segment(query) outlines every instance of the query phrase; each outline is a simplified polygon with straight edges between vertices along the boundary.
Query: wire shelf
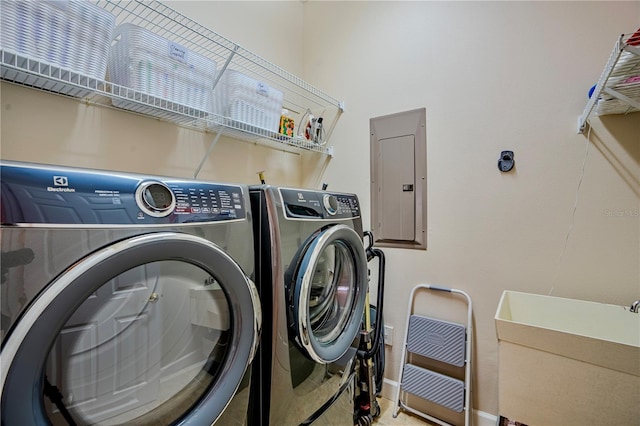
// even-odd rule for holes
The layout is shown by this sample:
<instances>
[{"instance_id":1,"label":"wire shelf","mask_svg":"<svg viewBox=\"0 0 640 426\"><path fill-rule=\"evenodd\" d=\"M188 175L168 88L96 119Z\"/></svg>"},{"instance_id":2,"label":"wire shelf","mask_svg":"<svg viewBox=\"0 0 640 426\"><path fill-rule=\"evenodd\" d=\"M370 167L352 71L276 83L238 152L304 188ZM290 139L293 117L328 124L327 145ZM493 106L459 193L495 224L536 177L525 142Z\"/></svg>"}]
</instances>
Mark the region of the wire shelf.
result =
<instances>
[{"instance_id":1,"label":"wire shelf","mask_svg":"<svg viewBox=\"0 0 640 426\"><path fill-rule=\"evenodd\" d=\"M578 132L582 133L585 129L588 120L591 115L624 114L640 111L640 30L633 34L624 34L619 37L583 113L578 119Z\"/></svg>"},{"instance_id":2,"label":"wire shelf","mask_svg":"<svg viewBox=\"0 0 640 426\"><path fill-rule=\"evenodd\" d=\"M285 136L278 132L254 126L249 123L201 110L108 81L87 76L2 47L0 51L1 78L11 82L73 97L95 105L112 106L202 131L218 133L234 138L266 145L273 148L291 150L307 150L333 156L333 147L312 142L301 136ZM309 83L212 31L158 1L133 1L90 0L95 5L115 15L116 25L127 23L143 28L214 61L218 64L217 83L225 70L236 70L249 77L267 84L284 93L283 108L288 110L298 127L307 111L311 111L314 116L324 118L326 144L344 108L342 102L318 89Z\"/></svg>"}]
</instances>

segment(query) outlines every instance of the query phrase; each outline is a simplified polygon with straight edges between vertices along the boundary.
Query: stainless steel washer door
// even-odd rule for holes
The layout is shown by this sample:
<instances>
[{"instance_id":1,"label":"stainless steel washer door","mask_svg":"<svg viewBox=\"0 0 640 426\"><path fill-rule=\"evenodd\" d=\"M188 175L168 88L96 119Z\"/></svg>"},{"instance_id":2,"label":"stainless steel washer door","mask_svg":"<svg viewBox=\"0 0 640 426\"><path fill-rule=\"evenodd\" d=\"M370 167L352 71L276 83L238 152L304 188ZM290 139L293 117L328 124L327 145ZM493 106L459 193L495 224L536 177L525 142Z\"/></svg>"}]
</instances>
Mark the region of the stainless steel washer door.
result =
<instances>
[{"instance_id":1,"label":"stainless steel washer door","mask_svg":"<svg viewBox=\"0 0 640 426\"><path fill-rule=\"evenodd\" d=\"M121 241L91 254L68 269L46 288L25 312L3 344L1 355L1 424L32 425L51 424L212 424L223 412L237 392L255 352L261 321L261 311L255 287L236 263L216 245L199 237L174 233L153 233Z\"/></svg>"},{"instance_id":2,"label":"stainless steel washer door","mask_svg":"<svg viewBox=\"0 0 640 426\"><path fill-rule=\"evenodd\" d=\"M362 241L354 230L344 225L335 225L325 229L316 235L303 254L297 270L293 295L293 311L297 327L297 340L313 360L319 363L330 363L336 361L346 353L360 330L365 301L367 281L367 262Z\"/></svg>"}]
</instances>

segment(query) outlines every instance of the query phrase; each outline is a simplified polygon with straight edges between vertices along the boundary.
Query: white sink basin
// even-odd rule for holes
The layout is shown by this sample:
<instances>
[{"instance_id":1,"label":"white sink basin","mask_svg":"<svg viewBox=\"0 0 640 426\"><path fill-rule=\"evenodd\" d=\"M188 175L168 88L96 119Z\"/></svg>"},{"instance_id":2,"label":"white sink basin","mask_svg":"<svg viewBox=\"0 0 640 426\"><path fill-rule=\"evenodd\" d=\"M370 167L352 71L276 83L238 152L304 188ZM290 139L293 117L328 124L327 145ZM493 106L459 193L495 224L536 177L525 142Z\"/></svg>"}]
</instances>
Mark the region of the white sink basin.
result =
<instances>
[{"instance_id":1,"label":"white sink basin","mask_svg":"<svg viewBox=\"0 0 640 426\"><path fill-rule=\"evenodd\" d=\"M499 408L501 416L530 425L594 425L598 424L637 425L640 418L640 314L630 312L628 307L511 291L503 291L495 317L499 353Z\"/></svg>"},{"instance_id":2,"label":"white sink basin","mask_svg":"<svg viewBox=\"0 0 640 426\"><path fill-rule=\"evenodd\" d=\"M499 339L542 350L634 375L640 376L640 314L630 312L628 308L615 305L510 291L504 291L495 317L497 334Z\"/></svg>"}]
</instances>

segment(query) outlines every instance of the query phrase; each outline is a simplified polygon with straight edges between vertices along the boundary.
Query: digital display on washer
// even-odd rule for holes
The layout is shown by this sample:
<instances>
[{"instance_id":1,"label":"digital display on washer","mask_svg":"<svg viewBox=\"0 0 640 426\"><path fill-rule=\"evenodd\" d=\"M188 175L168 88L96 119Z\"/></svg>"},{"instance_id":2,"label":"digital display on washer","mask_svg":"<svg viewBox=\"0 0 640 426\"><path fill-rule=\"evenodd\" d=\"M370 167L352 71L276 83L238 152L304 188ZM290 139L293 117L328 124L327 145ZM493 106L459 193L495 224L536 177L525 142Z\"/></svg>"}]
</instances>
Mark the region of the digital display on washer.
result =
<instances>
[{"instance_id":1,"label":"digital display on washer","mask_svg":"<svg viewBox=\"0 0 640 426\"><path fill-rule=\"evenodd\" d=\"M146 188L143 194L144 199L147 204L157 210L163 210L171 206L173 198L171 193L169 189L164 186L157 184L152 184Z\"/></svg>"},{"instance_id":2,"label":"digital display on washer","mask_svg":"<svg viewBox=\"0 0 640 426\"><path fill-rule=\"evenodd\" d=\"M142 212L152 217L159 218L169 216L173 211L175 207L175 198L172 191L165 184L155 181L147 181L140 184L136 190L135 196L138 206Z\"/></svg>"}]
</instances>

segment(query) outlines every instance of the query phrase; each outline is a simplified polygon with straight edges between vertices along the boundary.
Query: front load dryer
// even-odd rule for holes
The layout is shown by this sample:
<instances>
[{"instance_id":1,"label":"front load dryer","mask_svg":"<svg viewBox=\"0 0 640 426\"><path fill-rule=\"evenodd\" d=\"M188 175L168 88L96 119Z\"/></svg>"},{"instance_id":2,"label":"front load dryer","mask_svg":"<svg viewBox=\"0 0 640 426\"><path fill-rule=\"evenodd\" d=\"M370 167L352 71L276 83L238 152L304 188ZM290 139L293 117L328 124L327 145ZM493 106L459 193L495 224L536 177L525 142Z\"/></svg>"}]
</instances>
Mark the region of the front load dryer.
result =
<instances>
[{"instance_id":1,"label":"front load dryer","mask_svg":"<svg viewBox=\"0 0 640 426\"><path fill-rule=\"evenodd\" d=\"M265 322L263 327L262 340L253 368L251 424L277 425L320 424L353 424L354 403L353 398L354 364L362 323L367 284L367 261L364 249L360 205L356 195L333 192L260 186L250 188L254 221L256 252L256 282L262 303Z\"/></svg>"},{"instance_id":2,"label":"front load dryer","mask_svg":"<svg viewBox=\"0 0 640 426\"><path fill-rule=\"evenodd\" d=\"M246 186L1 161L1 246L2 252L0 385L2 425L126 424L131 425L208 424L244 424L246 420L251 364L257 347L262 312L252 278L254 271L253 235L248 190Z\"/></svg>"}]
</instances>

